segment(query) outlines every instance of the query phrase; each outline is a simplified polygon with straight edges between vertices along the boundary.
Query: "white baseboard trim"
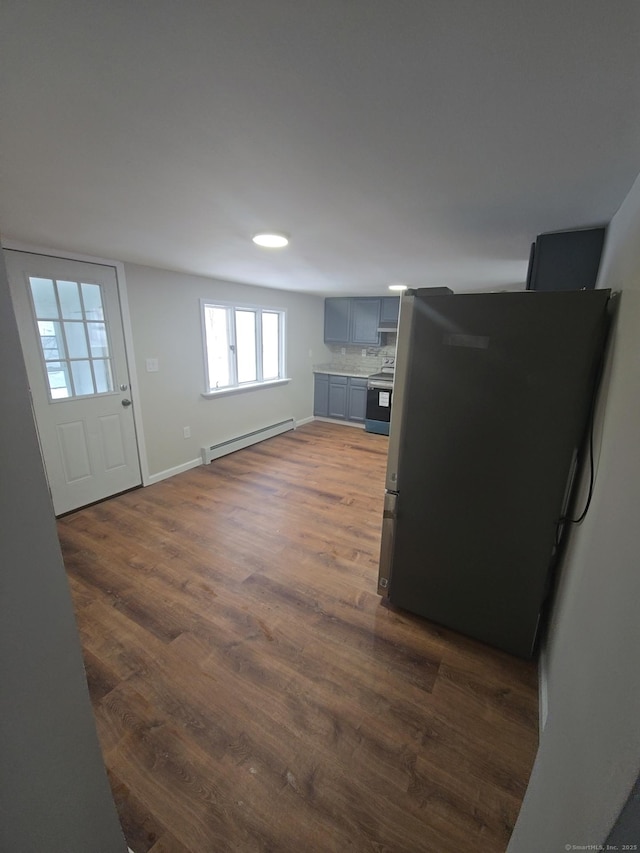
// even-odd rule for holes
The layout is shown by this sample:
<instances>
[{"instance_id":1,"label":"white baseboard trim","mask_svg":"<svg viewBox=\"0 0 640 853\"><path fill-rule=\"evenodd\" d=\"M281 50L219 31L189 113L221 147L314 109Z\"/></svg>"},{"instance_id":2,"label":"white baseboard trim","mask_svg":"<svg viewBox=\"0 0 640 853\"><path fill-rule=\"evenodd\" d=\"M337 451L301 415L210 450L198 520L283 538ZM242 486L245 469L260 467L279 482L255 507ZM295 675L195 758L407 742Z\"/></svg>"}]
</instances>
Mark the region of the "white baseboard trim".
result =
<instances>
[{"instance_id":1,"label":"white baseboard trim","mask_svg":"<svg viewBox=\"0 0 640 853\"><path fill-rule=\"evenodd\" d=\"M364 424L335 418L331 418L320 416L314 416L313 420L328 423L364 429Z\"/></svg>"},{"instance_id":2,"label":"white baseboard trim","mask_svg":"<svg viewBox=\"0 0 640 853\"><path fill-rule=\"evenodd\" d=\"M201 465L203 464L201 457L182 464L149 476L147 485L151 485L158 482Z\"/></svg>"},{"instance_id":3,"label":"white baseboard trim","mask_svg":"<svg viewBox=\"0 0 640 853\"><path fill-rule=\"evenodd\" d=\"M203 464L202 458L197 458L173 467L148 476L146 485L150 485L184 472ZM312 416L295 421L295 428L299 427L317 420L329 423L339 424L359 428L364 428L363 424L337 419Z\"/></svg>"},{"instance_id":4,"label":"white baseboard trim","mask_svg":"<svg viewBox=\"0 0 640 853\"><path fill-rule=\"evenodd\" d=\"M296 428L300 426L306 425L308 423L312 422L317 419L313 416L309 416L311 417L303 418L305 419L296 420Z\"/></svg>"},{"instance_id":5,"label":"white baseboard trim","mask_svg":"<svg viewBox=\"0 0 640 853\"><path fill-rule=\"evenodd\" d=\"M256 429L241 435L201 448L201 457L204 464L208 464L214 460L226 455L251 446L296 428L295 420L291 417L282 421Z\"/></svg>"}]
</instances>

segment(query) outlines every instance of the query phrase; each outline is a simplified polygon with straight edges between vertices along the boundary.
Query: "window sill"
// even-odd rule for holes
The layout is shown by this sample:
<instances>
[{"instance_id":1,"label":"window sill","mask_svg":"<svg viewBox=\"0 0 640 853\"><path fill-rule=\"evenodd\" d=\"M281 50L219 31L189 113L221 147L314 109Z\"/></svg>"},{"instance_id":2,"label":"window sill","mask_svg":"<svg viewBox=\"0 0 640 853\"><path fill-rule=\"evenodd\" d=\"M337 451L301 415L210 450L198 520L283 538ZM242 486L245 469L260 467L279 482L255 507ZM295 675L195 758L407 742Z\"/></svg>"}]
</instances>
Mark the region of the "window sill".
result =
<instances>
[{"instance_id":1,"label":"window sill","mask_svg":"<svg viewBox=\"0 0 640 853\"><path fill-rule=\"evenodd\" d=\"M201 397L210 399L250 391L267 388L271 388L287 384L291 381L291 377L269 381L244 384L240 386L229 387L202 393Z\"/></svg>"}]
</instances>

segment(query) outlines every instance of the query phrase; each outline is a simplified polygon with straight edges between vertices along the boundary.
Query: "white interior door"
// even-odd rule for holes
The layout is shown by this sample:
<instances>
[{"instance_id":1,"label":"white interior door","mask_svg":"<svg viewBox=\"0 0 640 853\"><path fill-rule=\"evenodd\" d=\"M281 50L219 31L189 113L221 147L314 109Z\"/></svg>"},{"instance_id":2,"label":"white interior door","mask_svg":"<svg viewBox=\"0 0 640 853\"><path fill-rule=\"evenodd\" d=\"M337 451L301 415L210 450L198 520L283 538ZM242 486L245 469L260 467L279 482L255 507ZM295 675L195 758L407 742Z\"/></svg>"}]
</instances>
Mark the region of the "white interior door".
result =
<instances>
[{"instance_id":1,"label":"white interior door","mask_svg":"<svg viewBox=\"0 0 640 853\"><path fill-rule=\"evenodd\" d=\"M43 457L56 514L60 514L142 484L132 405L116 272L113 267L8 250L6 254L8 274L31 390Z\"/></svg>"}]
</instances>

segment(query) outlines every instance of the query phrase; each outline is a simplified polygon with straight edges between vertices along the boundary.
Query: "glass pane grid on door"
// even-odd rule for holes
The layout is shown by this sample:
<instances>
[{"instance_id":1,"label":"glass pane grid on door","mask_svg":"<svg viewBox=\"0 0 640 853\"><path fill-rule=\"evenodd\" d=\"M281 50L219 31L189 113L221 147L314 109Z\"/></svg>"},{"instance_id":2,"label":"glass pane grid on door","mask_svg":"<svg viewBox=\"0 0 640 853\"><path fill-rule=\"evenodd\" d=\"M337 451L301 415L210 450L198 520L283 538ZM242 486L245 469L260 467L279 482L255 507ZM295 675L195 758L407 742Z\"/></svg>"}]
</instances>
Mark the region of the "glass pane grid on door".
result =
<instances>
[{"instance_id":1,"label":"glass pane grid on door","mask_svg":"<svg viewBox=\"0 0 640 853\"><path fill-rule=\"evenodd\" d=\"M48 385L50 400L58 400L110 393L114 392L114 381L107 326L105 320L101 286L97 284L35 277L30 277L29 281L33 306Z\"/></svg>"}]
</instances>

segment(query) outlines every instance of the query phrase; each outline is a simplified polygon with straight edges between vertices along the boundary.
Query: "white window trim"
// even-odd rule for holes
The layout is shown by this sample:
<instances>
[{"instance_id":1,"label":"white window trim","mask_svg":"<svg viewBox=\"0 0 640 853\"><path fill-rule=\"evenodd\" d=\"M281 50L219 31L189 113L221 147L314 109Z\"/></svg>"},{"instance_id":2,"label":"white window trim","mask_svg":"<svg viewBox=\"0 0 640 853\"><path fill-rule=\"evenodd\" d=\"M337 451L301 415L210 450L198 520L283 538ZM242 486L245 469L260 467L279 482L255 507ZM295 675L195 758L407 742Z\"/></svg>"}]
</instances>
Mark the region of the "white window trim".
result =
<instances>
[{"instance_id":1,"label":"white window trim","mask_svg":"<svg viewBox=\"0 0 640 853\"><path fill-rule=\"evenodd\" d=\"M285 385L292 381L290 377L286 377L277 379L251 383L247 383L237 386L230 386L211 391L206 391L201 393L202 398L213 398L251 391L283 385Z\"/></svg>"},{"instance_id":2,"label":"white window trim","mask_svg":"<svg viewBox=\"0 0 640 853\"><path fill-rule=\"evenodd\" d=\"M200 298L201 331L203 354L204 382L204 390L200 395L205 398L212 398L286 384L292 380L286 376L286 330L287 324L286 309L272 306L221 301L213 299ZM210 388L209 377L205 310L207 306L217 307L231 310L228 316L228 327L229 340L235 344L235 330L233 320L233 310L244 310L257 312L278 313L284 329L279 329L279 365L284 375L274 379L265 380L261 379L249 382L238 383L237 376L237 368L235 359L231 359L231 378L234 384L216 389ZM259 376L261 372L261 360L257 357L262 350L262 325L257 315L256 330L256 370Z\"/></svg>"}]
</instances>

